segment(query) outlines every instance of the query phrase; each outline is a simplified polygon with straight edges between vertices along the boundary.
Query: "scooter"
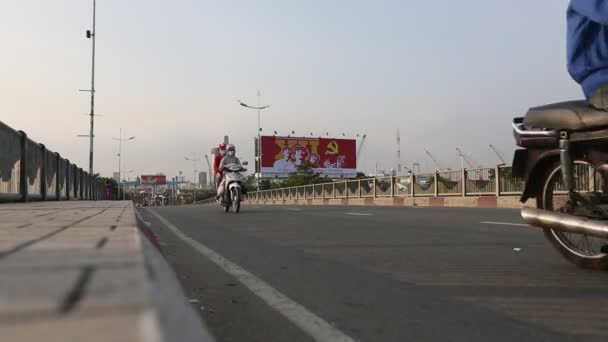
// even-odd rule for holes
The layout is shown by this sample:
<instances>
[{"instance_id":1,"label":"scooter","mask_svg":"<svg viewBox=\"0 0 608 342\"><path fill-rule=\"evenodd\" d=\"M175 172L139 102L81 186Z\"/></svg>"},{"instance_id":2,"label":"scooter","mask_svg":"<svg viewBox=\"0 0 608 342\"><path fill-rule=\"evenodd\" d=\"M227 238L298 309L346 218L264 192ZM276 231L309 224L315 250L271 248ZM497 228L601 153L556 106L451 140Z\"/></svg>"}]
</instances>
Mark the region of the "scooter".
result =
<instances>
[{"instance_id":1,"label":"scooter","mask_svg":"<svg viewBox=\"0 0 608 342\"><path fill-rule=\"evenodd\" d=\"M513 163L513 176L523 178L524 186L521 202L525 203L529 199L536 199L536 208L523 208L521 213L525 223L543 229L546 237L566 259L582 268L595 269L608 269L608 112L596 109L584 101L572 101L531 108L524 117L515 118L512 125L516 142L521 149L516 150Z\"/></svg>"},{"instance_id":2,"label":"scooter","mask_svg":"<svg viewBox=\"0 0 608 342\"><path fill-rule=\"evenodd\" d=\"M230 164L223 167L224 178L221 185L224 187L223 196L218 202L223 209L225 213L229 212L231 207L235 213L239 213L240 211L241 202L243 198L245 187L246 177L242 175L242 172L248 171L239 164ZM243 165L247 165L247 162L243 162Z\"/></svg>"}]
</instances>

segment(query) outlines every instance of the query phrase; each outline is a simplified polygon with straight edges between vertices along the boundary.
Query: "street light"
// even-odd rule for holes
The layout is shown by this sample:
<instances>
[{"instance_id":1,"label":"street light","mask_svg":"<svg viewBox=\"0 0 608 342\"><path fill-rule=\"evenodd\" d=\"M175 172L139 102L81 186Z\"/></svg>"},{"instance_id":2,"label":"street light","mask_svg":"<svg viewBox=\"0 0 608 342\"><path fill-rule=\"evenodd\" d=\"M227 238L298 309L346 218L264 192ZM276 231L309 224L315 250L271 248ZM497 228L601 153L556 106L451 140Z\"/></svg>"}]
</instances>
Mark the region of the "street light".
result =
<instances>
[{"instance_id":1,"label":"street light","mask_svg":"<svg viewBox=\"0 0 608 342\"><path fill-rule=\"evenodd\" d=\"M119 159L119 166L118 164L119 171L118 169L119 174L118 178L119 186L119 191L120 193L121 175L121 167L122 147L122 143L123 141L127 141L135 139L135 135L129 138L123 139L122 136L122 129L120 129L120 133L119 138L112 137L112 139L118 141L119 143L119 151L118 155ZM123 200L124 198L124 188L123 190Z\"/></svg>"},{"instance_id":2,"label":"street light","mask_svg":"<svg viewBox=\"0 0 608 342\"><path fill-rule=\"evenodd\" d=\"M95 84L95 49L96 9L96 2L97 1L93 0L93 14L92 31L87 29L86 36L88 39L92 39L92 53L91 76L91 88L87 90L82 90L80 91L90 92L90 131L89 135L79 135L79 137L89 137L90 142L89 161L89 174L93 176L94 170L93 159L94 151L93 153L94 139L94 117L96 116L94 112Z\"/></svg>"},{"instance_id":3,"label":"street light","mask_svg":"<svg viewBox=\"0 0 608 342\"><path fill-rule=\"evenodd\" d=\"M193 162L194 170L194 174L193 183L194 187L193 192L193 204L197 204L195 203L196 197L196 187L197 179L196 181L197 172L196 163L200 161L202 162L202 159L198 158L196 158L196 154L194 152L192 158L184 157L186 160L191 161Z\"/></svg>"},{"instance_id":4,"label":"street light","mask_svg":"<svg viewBox=\"0 0 608 342\"><path fill-rule=\"evenodd\" d=\"M212 179L211 170L211 165L209 160L208 155L205 155L204 157L208 166L208 173L209 185L213 186L211 179Z\"/></svg>"},{"instance_id":5,"label":"street light","mask_svg":"<svg viewBox=\"0 0 608 342\"><path fill-rule=\"evenodd\" d=\"M127 178L126 175L133 173L135 171L133 168L132 170L126 171L124 173L122 182L123 186L123 200L125 200L126 184L129 179L130 181L130 177Z\"/></svg>"},{"instance_id":6,"label":"street light","mask_svg":"<svg viewBox=\"0 0 608 342\"><path fill-rule=\"evenodd\" d=\"M261 164L262 160L261 145L261 138L260 115L260 111L269 107L271 105L261 106L260 103L260 92L258 89L258 107L251 106L239 100L236 101L242 106L248 108L257 110L258 118L258 130L257 135L258 141L257 139L258 147L258 156L256 156L258 163L258 170L259 174L257 178L256 176L257 191L260 191Z\"/></svg>"}]
</instances>

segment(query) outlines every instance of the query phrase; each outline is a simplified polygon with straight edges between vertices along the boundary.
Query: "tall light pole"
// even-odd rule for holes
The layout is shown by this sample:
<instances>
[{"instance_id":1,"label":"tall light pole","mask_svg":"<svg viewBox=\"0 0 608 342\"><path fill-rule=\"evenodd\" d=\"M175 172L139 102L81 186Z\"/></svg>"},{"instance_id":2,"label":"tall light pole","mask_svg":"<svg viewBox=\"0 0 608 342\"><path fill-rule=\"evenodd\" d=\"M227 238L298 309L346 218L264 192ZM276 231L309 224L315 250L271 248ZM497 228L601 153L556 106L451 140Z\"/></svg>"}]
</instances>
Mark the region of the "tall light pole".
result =
<instances>
[{"instance_id":1,"label":"tall light pole","mask_svg":"<svg viewBox=\"0 0 608 342\"><path fill-rule=\"evenodd\" d=\"M258 170L255 170L259 173L256 178L257 191L260 191L261 164L262 160L261 143L261 138L260 115L260 111L269 107L271 105L261 106L260 103L260 97L261 95L258 89L258 105L257 107L246 105L248 104L241 102L243 101L237 100L237 101L241 106L257 110L258 118L258 130L257 135L258 155L256 158L258 162Z\"/></svg>"},{"instance_id":2,"label":"tall light pole","mask_svg":"<svg viewBox=\"0 0 608 342\"><path fill-rule=\"evenodd\" d=\"M96 116L94 110L95 86L95 43L96 17L96 0L93 0L93 23L92 30L86 30L86 36L88 39L92 39L92 53L91 76L91 88L88 90L80 90L90 92L90 131L89 135L79 135L79 137L89 137L90 142L89 159L89 174L93 176L94 162L94 154L93 150L94 146L94 117Z\"/></svg>"},{"instance_id":3,"label":"tall light pole","mask_svg":"<svg viewBox=\"0 0 608 342\"><path fill-rule=\"evenodd\" d=\"M125 196L126 184L129 179L130 181L130 177L128 178L126 178L126 174L127 175L135 171L133 168L132 170L126 171L124 172L123 179L123 200L125 200Z\"/></svg>"},{"instance_id":4,"label":"tall light pole","mask_svg":"<svg viewBox=\"0 0 608 342\"><path fill-rule=\"evenodd\" d=\"M193 153L193 157L189 158L188 157L184 157L186 160L191 161L193 162L194 170L194 175L193 182L194 186L193 193L193 204L195 204L196 196L196 190L197 178L196 180L197 172L196 163L200 161L202 162L202 159L198 158L196 158L196 155L197 154Z\"/></svg>"},{"instance_id":5,"label":"tall light pole","mask_svg":"<svg viewBox=\"0 0 608 342\"><path fill-rule=\"evenodd\" d=\"M208 166L208 173L209 183L212 187L213 186L211 178L211 165L208 156L209 155L205 155L204 157Z\"/></svg>"},{"instance_id":6,"label":"tall light pole","mask_svg":"<svg viewBox=\"0 0 608 342\"><path fill-rule=\"evenodd\" d=\"M119 143L119 151L118 155L119 159L119 163L118 168L119 168L118 173L119 171L118 181L119 191L119 195L120 197L121 179L121 168L122 144L123 141L127 141L135 139L135 135L129 138L123 139L122 136L122 129L120 129L120 133L119 138L112 137L112 139L117 140ZM123 200L124 198L124 188L123 190Z\"/></svg>"}]
</instances>

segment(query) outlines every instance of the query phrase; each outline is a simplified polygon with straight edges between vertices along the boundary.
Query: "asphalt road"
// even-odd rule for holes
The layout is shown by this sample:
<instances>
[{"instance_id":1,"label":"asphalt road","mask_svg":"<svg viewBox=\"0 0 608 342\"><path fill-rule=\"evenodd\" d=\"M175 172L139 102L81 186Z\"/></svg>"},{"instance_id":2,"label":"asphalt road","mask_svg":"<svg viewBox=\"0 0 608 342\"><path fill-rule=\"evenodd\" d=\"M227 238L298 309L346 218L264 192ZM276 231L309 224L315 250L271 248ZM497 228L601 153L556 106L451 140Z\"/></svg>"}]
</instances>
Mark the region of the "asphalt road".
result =
<instances>
[{"instance_id":1,"label":"asphalt road","mask_svg":"<svg viewBox=\"0 0 608 342\"><path fill-rule=\"evenodd\" d=\"M244 206L240 214L224 214L218 206L144 208L140 211L159 237L165 256L174 268L188 296L219 341L500 341L608 341L608 329L604 321L608 317L607 272L580 270L566 262L555 252L539 230L521 225L518 211L505 209L348 207L322 207Z\"/></svg>"}]
</instances>

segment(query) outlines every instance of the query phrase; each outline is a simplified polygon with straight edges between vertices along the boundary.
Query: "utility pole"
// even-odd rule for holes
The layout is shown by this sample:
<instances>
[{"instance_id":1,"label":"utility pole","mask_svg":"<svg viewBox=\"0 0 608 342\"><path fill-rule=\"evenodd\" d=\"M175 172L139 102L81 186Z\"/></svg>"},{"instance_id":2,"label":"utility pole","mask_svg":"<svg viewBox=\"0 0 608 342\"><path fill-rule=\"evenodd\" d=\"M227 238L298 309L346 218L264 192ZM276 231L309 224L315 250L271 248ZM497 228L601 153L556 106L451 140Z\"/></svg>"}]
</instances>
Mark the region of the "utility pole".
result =
<instances>
[{"instance_id":1,"label":"utility pole","mask_svg":"<svg viewBox=\"0 0 608 342\"><path fill-rule=\"evenodd\" d=\"M193 162L194 172L193 187L194 185L193 192L193 204L197 204L195 203L196 197L197 177L197 172L196 163L199 161L203 162L202 161L201 159L197 159L196 157L196 153L193 153L193 157L192 158L184 157L186 160L191 161Z\"/></svg>"},{"instance_id":2,"label":"utility pole","mask_svg":"<svg viewBox=\"0 0 608 342\"><path fill-rule=\"evenodd\" d=\"M119 198L120 196L120 192L122 180L121 179L121 168L122 148L122 143L123 141L127 141L135 139L135 136L125 139L122 138L122 129L120 129L119 138L112 138L113 140L117 140L119 143L119 151L118 155L119 159L119 166L118 164L119 170L118 169L119 174L118 178ZM124 188L122 189L123 193L123 200L124 198Z\"/></svg>"},{"instance_id":3,"label":"utility pole","mask_svg":"<svg viewBox=\"0 0 608 342\"><path fill-rule=\"evenodd\" d=\"M258 170L255 171L259 173L256 177L257 191L260 191L261 166L262 161L261 140L261 136L260 113L261 110L270 107L270 105L262 106L260 104L260 99L261 95L258 89L258 106L256 107L250 106L238 100L237 101L241 106L257 110L258 120L257 143L258 154L257 158L258 164Z\"/></svg>"},{"instance_id":4,"label":"utility pole","mask_svg":"<svg viewBox=\"0 0 608 342\"><path fill-rule=\"evenodd\" d=\"M92 39L92 66L91 70L92 74L91 76L90 103L90 132L89 136L90 142L89 165L89 174L93 176L94 160L94 154L93 150L94 146L94 119L95 115L94 110L95 86L95 38L96 16L96 0L93 0L93 23L92 32L87 30L87 38Z\"/></svg>"},{"instance_id":5,"label":"utility pole","mask_svg":"<svg viewBox=\"0 0 608 342\"><path fill-rule=\"evenodd\" d=\"M211 165L209 160L208 155L204 155L205 159L208 166L208 173L209 183L212 187L213 186L212 179L211 181L212 173L211 175L212 170L211 169Z\"/></svg>"}]
</instances>

